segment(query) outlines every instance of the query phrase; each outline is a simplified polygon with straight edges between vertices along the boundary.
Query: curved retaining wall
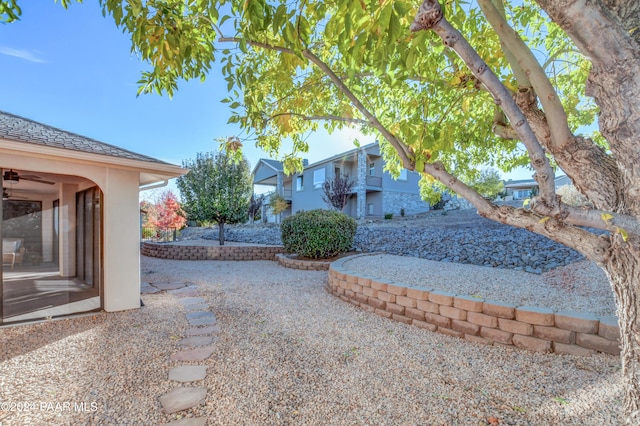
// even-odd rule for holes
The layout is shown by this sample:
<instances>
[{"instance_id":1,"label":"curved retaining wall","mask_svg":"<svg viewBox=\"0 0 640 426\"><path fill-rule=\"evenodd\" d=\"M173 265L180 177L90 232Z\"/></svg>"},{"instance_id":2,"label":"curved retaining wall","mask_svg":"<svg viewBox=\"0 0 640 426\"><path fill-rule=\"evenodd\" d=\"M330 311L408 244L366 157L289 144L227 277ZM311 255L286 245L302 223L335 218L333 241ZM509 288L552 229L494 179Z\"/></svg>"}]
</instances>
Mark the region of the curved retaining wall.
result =
<instances>
[{"instance_id":1,"label":"curved retaining wall","mask_svg":"<svg viewBox=\"0 0 640 426\"><path fill-rule=\"evenodd\" d=\"M342 266L350 258L344 258L332 263L329 272L328 288L331 293L365 310L397 321L475 342L492 345L505 345L533 351L585 356L600 352L616 355L620 353L619 344L619 329L616 317L599 318L588 314L573 312L555 312L549 309L527 306L517 307L513 305L460 295L357 275Z\"/></svg>"},{"instance_id":2,"label":"curved retaining wall","mask_svg":"<svg viewBox=\"0 0 640 426\"><path fill-rule=\"evenodd\" d=\"M320 261L300 260L290 257L285 254L277 254L276 256L277 260L280 265L291 269L306 270L325 271L329 270L331 262L327 261Z\"/></svg>"},{"instance_id":3,"label":"curved retaining wall","mask_svg":"<svg viewBox=\"0 0 640 426\"><path fill-rule=\"evenodd\" d=\"M282 246L237 245L221 246L208 246L188 245L168 244L145 242L141 248L141 254L147 256L165 259L184 260L219 260L236 261L259 260L276 260L276 255L285 252Z\"/></svg>"}]
</instances>

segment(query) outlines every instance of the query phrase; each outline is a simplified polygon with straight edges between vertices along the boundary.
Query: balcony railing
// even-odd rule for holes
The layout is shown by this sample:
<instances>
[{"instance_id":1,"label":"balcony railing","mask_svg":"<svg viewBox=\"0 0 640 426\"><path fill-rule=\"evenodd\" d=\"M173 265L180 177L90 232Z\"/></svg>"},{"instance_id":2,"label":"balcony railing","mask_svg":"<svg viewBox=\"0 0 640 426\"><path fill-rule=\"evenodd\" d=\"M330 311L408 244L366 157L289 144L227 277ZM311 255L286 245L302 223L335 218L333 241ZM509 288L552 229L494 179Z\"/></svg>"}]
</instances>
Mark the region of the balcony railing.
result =
<instances>
[{"instance_id":1,"label":"balcony railing","mask_svg":"<svg viewBox=\"0 0 640 426\"><path fill-rule=\"evenodd\" d=\"M367 175L366 178L366 185L372 187L382 187L382 177L375 176L371 176Z\"/></svg>"}]
</instances>

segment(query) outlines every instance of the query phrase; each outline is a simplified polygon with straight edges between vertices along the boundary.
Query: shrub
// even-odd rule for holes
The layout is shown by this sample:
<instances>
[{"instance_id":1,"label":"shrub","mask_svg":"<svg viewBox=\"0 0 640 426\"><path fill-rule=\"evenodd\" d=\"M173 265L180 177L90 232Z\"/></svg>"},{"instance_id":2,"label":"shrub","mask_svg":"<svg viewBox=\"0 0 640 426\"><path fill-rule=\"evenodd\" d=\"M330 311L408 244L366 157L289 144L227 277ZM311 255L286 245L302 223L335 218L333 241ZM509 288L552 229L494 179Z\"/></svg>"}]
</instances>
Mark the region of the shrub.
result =
<instances>
[{"instance_id":1,"label":"shrub","mask_svg":"<svg viewBox=\"0 0 640 426\"><path fill-rule=\"evenodd\" d=\"M357 225L355 220L346 214L334 211L318 209L295 214L283 220L281 226L281 236L285 251L289 253L294 253L303 257L318 259L326 258L347 252L352 248L353 240L355 236Z\"/></svg>"},{"instance_id":2,"label":"shrub","mask_svg":"<svg viewBox=\"0 0 640 426\"><path fill-rule=\"evenodd\" d=\"M393 217L393 213L387 213L385 214L384 215L384 219L387 220L391 220Z\"/></svg>"}]
</instances>

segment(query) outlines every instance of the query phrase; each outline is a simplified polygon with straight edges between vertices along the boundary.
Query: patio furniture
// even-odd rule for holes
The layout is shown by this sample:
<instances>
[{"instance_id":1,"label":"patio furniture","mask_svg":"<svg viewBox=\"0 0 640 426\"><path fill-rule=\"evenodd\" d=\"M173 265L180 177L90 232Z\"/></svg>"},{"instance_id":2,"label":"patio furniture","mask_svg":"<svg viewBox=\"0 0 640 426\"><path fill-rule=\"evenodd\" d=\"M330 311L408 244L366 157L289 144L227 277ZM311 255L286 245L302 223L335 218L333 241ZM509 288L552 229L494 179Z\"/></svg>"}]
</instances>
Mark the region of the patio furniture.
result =
<instances>
[{"instance_id":1,"label":"patio furniture","mask_svg":"<svg viewBox=\"0 0 640 426\"><path fill-rule=\"evenodd\" d=\"M24 257L25 249L23 246L23 238L2 238L2 259L3 265L10 265L12 270L16 264L21 265Z\"/></svg>"}]
</instances>

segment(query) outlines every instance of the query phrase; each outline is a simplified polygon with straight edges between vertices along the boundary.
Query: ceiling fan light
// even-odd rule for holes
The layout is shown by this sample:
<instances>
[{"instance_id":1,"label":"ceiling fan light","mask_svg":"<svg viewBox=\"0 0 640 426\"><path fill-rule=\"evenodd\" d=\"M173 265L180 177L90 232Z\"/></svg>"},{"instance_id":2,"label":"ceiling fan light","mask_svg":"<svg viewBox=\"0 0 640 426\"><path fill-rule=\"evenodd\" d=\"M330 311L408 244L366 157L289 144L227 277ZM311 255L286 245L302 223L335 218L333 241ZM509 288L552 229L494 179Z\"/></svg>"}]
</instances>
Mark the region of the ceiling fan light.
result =
<instances>
[{"instance_id":1,"label":"ceiling fan light","mask_svg":"<svg viewBox=\"0 0 640 426\"><path fill-rule=\"evenodd\" d=\"M8 170L10 171L5 171L3 177L4 182L11 185L17 184L19 180L18 173L13 171L14 170Z\"/></svg>"}]
</instances>

